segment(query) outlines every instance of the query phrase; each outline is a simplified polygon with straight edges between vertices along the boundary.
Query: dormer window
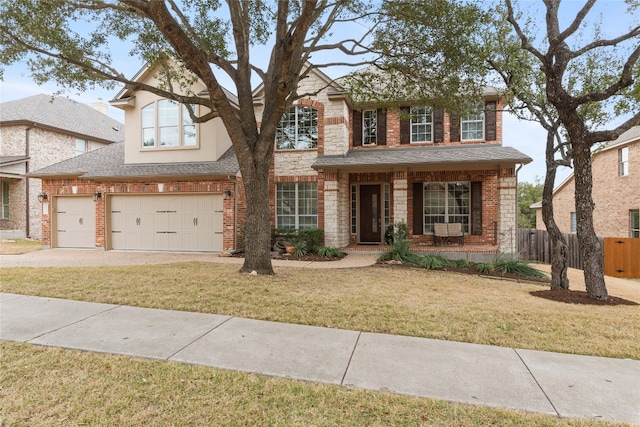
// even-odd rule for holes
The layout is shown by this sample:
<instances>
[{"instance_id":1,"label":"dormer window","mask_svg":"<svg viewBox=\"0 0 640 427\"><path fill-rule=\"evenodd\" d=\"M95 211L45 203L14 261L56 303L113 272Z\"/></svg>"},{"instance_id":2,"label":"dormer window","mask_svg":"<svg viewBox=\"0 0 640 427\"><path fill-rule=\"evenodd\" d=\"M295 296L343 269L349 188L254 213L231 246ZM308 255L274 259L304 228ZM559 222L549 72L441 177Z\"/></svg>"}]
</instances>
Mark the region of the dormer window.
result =
<instances>
[{"instance_id":1,"label":"dormer window","mask_svg":"<svg viewBox=\"0 0 640 427\"><path fill-rule=\"evenodd\" d=\"M311 107L303 106L292 106L283 115L276 131L276 148L279 150L290 150L313 149L317 148L318 138L318 114L317 110Z\"/></svg>"},{"instance_id":2,"label":"dormer window","mask_svg":"<svg viewBox=\"0 0 640 427\"><path fill-rule=\"evenodd\" d=\"M196 131L196 127L191 118L187 107L176 102L176 101L163 99L143 107L141 111L142 137L142 144L143 148L162 148L185 147L193 147L197 145Z\"/></svg>"}]
</instances>

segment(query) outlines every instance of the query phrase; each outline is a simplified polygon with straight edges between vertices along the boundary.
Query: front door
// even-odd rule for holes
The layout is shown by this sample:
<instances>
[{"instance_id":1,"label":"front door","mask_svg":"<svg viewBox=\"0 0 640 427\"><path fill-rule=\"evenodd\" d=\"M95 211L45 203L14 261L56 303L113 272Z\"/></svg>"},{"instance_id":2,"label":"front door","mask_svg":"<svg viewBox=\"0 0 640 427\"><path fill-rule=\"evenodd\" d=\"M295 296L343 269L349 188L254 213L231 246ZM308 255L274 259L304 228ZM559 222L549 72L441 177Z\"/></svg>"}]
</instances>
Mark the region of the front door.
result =
<instances>
[{"instance_id":1,"label":"front door","mask_svg":"<svg viewBox=\"0 0 640 427\"><path fill-rule=\"evenodd\" d=\"M380 244L382 240L381 211L381 196L380 185L361 185L360 189L359 204L360 208L359 217L360 243Z\"/></svg>"}]
</instances>

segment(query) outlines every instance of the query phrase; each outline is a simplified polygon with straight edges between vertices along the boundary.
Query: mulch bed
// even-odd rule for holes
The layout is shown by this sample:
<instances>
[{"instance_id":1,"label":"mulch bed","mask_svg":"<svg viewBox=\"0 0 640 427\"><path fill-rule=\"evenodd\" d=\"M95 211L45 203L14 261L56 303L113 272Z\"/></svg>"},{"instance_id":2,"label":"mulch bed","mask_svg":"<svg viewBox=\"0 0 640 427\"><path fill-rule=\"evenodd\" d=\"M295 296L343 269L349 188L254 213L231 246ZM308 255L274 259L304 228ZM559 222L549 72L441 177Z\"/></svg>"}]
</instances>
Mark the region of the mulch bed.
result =
<instances>
[{"instance_id":1,"label":"mulch bed","mask_svg":"<svg viewBox=\"0 0 640 427\"><path fill-rule=\"evenodd\" d=\"M553 290L549 289L547 290L536 291L529 293L533 296L542 298L558 302L570 304L578 304L604 306L630 305L632 306L639 305L638 303L617 297L611 296L606 300L591 299L585 291L565 290Z\"/></svg>"}]
</instances>

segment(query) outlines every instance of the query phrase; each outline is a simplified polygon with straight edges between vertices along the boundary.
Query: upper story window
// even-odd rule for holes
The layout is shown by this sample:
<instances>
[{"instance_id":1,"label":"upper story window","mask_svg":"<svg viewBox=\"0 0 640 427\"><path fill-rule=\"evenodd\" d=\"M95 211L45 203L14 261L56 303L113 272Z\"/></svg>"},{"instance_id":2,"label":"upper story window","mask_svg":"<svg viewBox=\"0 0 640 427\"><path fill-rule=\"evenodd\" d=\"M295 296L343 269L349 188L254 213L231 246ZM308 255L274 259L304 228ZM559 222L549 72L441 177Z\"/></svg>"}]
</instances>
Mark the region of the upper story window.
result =
<instances>
[{"instance_id":1,"label":"upper story window","mask_svg":"<svg viewBox=\"0 0 640 427\"><path fill-rule=\"evenodd\" d=\"M77 138L75 142L75 155L77 156L88 152L88 141L81 139Z\"/></svg>"},{"instance_id":2,"label":"upper story window","mask_svg":"<svg viewBox=\"0 0 640 427\"><path fill-rule=\"evenodd\" d=\"M476 113L474 113L461 117L460 121L461 129L461 141L472 140L484 140L485 117L482 104L478 104L475 109Z\"/></svg>"},{"instance_id":3,"label":"upper story window","mask_svg":"<svg viewBox=\"0 0 640 427\"><path fill-rule=\"evenodd\" d=\"M363 126L362 131L362 145L375 145L377 142L377 110L364 110L362 113L362 122Z\"/></svg>"},{"instance_id":4,"label":"upper story window","mask_svg":"<svg viewBox=\"0 0 640 427\"><path fill-rule=\"evenodd\" d=\"M623 147L618 150L619 156L619 175L622 176L627 176L629 173L629 147Z\"/></svg>"},{"instance_id":5,"label":"upper story window","mask_svg":"<svg viewBox=\"0 0 640 427\"><path fill-rule=\"evenodd\" d=\"M412 107L410 112L411 114L411 143L432 142L433 140L433 114L431 108L427 107Z\"/></svg>"},{"instance_id":6,"label":"upper story window","mask_svg":"<svg viewBox=\"0 0 640 427\"><path fill-rule=\"evenodd\" d=\"M318 114L316 109L305 106L292 106L283 115L276 131L276 148L280 150L305 149L310 149L317 148L318 138Z\"/></svg>"},{"instance_id":7,"label":"upper story window","mask_svg":"<svg viewBox=\"0 0 640 427\"><path fill-rule=\"evenodd\" d=\"M196 132L196 127L191 118L187 107L172 100L160 100L144 107L141 111L142 137L142 146L146 148L187 147L192 147L197 145Z\"/></svg>"}]
</instances>

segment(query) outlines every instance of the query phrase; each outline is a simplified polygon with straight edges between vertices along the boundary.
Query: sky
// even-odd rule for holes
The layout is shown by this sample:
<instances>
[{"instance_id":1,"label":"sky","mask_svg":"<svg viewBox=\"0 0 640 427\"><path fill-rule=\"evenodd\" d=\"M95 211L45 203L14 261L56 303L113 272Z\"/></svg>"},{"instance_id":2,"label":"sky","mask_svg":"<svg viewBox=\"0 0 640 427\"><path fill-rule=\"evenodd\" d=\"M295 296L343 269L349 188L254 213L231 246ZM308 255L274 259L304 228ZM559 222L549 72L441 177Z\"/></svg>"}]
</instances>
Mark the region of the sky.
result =
<instances>
[{"instance_id":1,"label":"sky","mask_svg":"<svg viewBox=\"0 0 640 427\"><path fill-rule=\"evenodd\" d=\"M521 168L518 174L519 182L543 182L545 174L545 148L546 132L538 123L519 120L508 111L503 116L503 145L512 147L531 157L533 161ZM39 94L51 95L61 90L53 81L40 86L32 81L24 64L15 64L6 68L4 72L4 80L0 82L0 103ZM629 17L626 13L626 7L622 0L604 0L599 3L595 12L603 16L603 29L606 36L608 30L614 34L618 34L620 22L627 22ZM89 105L98 100L108 101L116 97L120 89L106 90L99 88L81 93L69 89L62 95L82 103ZM121 54L114 53L114 60L117 66L125 75L132 76L142 68L143 64L128 57L127 49L117 49ZM568 17L574 16L575 10L581 6L583 2L575 0L565 0L561 13ZM570 168L560 167L556 179L556 186L565 180L571 172ZM109 106L109 116L124 123L124 116L122 110ZM521 0L517 5L527 8L534 9L539 6L539 2L531 0ZM336 78L345 74L344 68L338 71L324 70L330 77Z\"/></svg>"}]
</instances>

